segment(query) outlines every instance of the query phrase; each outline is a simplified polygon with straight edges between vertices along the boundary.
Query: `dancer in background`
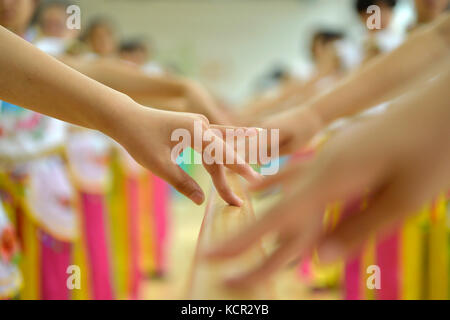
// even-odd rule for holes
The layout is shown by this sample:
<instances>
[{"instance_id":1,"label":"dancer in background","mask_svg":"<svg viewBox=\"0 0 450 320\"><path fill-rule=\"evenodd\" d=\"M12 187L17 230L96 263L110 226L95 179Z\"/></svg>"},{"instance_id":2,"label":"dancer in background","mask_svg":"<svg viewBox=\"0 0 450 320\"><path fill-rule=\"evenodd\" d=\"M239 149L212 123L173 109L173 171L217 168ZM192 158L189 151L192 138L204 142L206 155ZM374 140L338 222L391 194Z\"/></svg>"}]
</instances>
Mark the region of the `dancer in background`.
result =
<instances>
[{"instance_id":1,"label":"dancer in background","mask_svg":"<svg viewBox=\"0 0 450 320\"><path fill-rule=\"evenodd\" d=\"M122 42L119 49L119 54L120 58L142 68L147 74L152 75L162 75L166 73L163 67L154 60L154 50L152 45L148 46L144 41L138 40L128 40Z\"/></svg>"},{"instance_id":2,"label":"dancer in background","mask_svg":"<svg viewBox=\"0 0 450 320\"><path fill-rule=\"evenodd\" d=\"M54 56L58 56L64 54L68 48L78 35L79 30L75 29L71 30L66 27L66 23L68 16L65 9L70 5L70 2L61 0L53 0L51 1L46 1L38 6L36 14L36 25L34 29L36 32L36 37L33 42L35 46L36 46L45 52Z\"/></svg>"},{"instance_id":3,"label":"dancer in background","mask_svg":"<svg viewBox=\"0 0 450 320\"><path fill-rule=\"evenodd\" d=\"M159 178L153 175L135 163L133 165L134 160L130 156L122 155L121 159L125 162L124 169L127 174L127 184L129 197L138 203L134 206L127 205L130 209L130 214L135 217L130 223L137 232L130 229L131 234L139 234L139 239L133 243L139 243L139 248L131 251L138 253L138 257L132 260L138 263L139 267L133 267L134 270L139 269L140 278L151 275L163 276L165 272L167 263L166 258L170 213L170 204L171 198L169 185ZM130 40L122 43L119 50L119 55L122 59L131 63L145 72L150 75L164 75L165 73L161 66L151 60L153 50L149 48L143 41L135 40Z\"/></svg>"},{"instance_id":4,"label":"dancer in background","mask_svg":"<svg viewBox=\"0 0 450 320\"><path fill-rule=\"evenodd\" d=\"M311 78L304 83L298 80L285 81L283 85L279 88L279 93L273 98L260 99L244 108L243 115L255 120L255 116L260 119L280 111L288 109L291 107L297 106L315 95L320 93L332 87L334 83L338 81L346 71L341 60L336 43L344 38L342 33L327 30L316 31L311 40L311 55L315 66L315 70Z\"/></svg>"},{"instance_id":5,"label":"dancer in background","mask_svg":"<svg viewBox=\"0 0 450 320\"><path fill-rule=\"evenodd\" d=\"M11 208L15 216L15 224L19 232L22 252L21 268L25 282L20 297L27 299L69 299L69 291L65 283L67 267L72 263L72 252L73 244L78 235L76 211L74 205L74 191L69 178L63 150L66 136L66 123L16 106L5 101L0 101L0 142L1 182L3 193L13 200ZM37 28L32 32L27 32L30 20L35 10L35 2L21 0L19 1L0 1L0 24L10 28L29 41L33 41L40 32ZM51 41L42 46L50 52L62 52L63 48L58 41ZM57 21L60 11L65 17L65 11L52 6L51 17ZM55 28L47 25L45 31L52 40L56 34ZM53 102L49 102L50 106L54 106ZM4 81L10 80L4 77Z\"/></svg>"},{"instance_id":6,"label":"dancer in background","mask_svg":"<svg viewBox=\"0 0 450 320\"><path fill-rule=\"evenodd\" d=\"M83 34L81 38L83 42L87 45L88 49L88 56L91 57L99 56L100 57L115 57L118 53L118 42L116 33L116 29L112 21L105 17L97 17L92 19L86 30Z\"/></svg>"}]
</instances>

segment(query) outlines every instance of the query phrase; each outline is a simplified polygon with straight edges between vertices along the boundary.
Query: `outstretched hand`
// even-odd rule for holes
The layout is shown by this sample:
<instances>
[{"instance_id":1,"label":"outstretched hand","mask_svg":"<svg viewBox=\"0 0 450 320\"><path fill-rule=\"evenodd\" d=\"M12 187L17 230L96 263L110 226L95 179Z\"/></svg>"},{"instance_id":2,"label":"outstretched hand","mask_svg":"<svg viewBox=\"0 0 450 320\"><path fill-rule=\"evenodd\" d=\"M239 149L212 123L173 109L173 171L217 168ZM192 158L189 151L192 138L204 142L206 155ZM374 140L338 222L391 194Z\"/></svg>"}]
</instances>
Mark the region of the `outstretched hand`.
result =
<instances>
[{"instance_id":1,"label":"outstretched hand","mask_svg":"<svg viewBox=\"0 0 450 320\"><path fill-rule=\"evenodd\" d=\"M178 166L173 158L173 151L178 142L171 139L173 132L178 129L187 130L191 137L195 136L195 125L199 125L202 132L209 132L211 136L209 142L202 138L199 146L192 140L186 145L203 155L201 159L205 168L211 176L215 187L222 198L231 205L240 206L242 201L231 189L226 182L225 173L225 168L232 170L243 177L252 184L258 182L263 178L240 158L238 154L223 141L221 137L213 133L206 117L198 114L172 112L157 110L140 106L131 100L130 103L136 104L133 108L126 109L133 111L123 115L121 122L109 129L107 133L114 138L142 165L172 185L179 191L197 204L201 204L205 198L204 193L198 184L185 172ZM234 161L212 162L206 160L202 153L210 143L214 143L224 156ZM184 150L180 149L175 153L178 155Z\"/></svg>"}]
</instances>

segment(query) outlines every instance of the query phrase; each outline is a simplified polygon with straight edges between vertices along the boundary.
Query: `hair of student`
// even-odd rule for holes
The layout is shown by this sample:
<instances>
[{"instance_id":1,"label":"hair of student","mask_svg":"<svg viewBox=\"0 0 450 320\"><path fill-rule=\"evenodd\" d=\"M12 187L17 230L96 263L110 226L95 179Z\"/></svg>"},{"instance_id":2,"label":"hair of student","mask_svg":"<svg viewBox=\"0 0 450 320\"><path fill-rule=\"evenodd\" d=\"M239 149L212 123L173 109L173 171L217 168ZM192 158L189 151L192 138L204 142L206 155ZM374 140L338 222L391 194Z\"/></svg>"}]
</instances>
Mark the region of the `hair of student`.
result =
<instances>
[{"instance_id":1,"label":"hair of student","mask_svg":"<svg viewBox=\"0 0 450 320\"><path fill-rule=\"evenodd\" d=\"M147 51L148 49L147 45L144 42L144 41L137 39L130 39L121 42L119 49L120 52L130 52L138 50L142 50Z\"/></svg>"},{"instance_id":2,"label":"hair of student","mask_svg":"<svg viewBox=\"0 0 450 320\"><path fill-rule=\"evenodd\" d=\"M312 50L315 43L315 42L320 40L326 43L338 40L344 38L344 33L339 31L335 31L326 29L320 29L313 34L311 44L311 48Z\"/></svg>"},{"instance_id":3,"label":"hair of student","mask_svg":"<svg viewBox=\"0 0 450 320\"><path fill-rule=\"evenodd\" d=\"M289 73L286 69L286 68L281 66L277 66L272 70L270 71L268 75L268 79L279 81L288 75Z\"/></svg>"},{"instance_id":4,"label":"hair of student","mask_svg":"<svg viewBox=\"0 0 450 320\"><path fill-rule=\"evenodd\" d=\"M318 29L313 35L311 39L310 49L311 53L311 56L314 56L314 47L317 41L321 41L325 43L325 44L331 42L343 39L345 36L344 32L325 29Z\"/></svg>"},{"instance_id":5,"label":"hair of student","mask_svg":"<svg viewBox=\"0 0 450 320\"><path fill-rule=\"evenodd\" d=\"M375 5L384 4L392 8L396 7L397 1L398 0L356 0L355 3L355 9L356 9L358 13L364 13L368 10L366 9L372 5Z\"/></svg>"}]
</instances>

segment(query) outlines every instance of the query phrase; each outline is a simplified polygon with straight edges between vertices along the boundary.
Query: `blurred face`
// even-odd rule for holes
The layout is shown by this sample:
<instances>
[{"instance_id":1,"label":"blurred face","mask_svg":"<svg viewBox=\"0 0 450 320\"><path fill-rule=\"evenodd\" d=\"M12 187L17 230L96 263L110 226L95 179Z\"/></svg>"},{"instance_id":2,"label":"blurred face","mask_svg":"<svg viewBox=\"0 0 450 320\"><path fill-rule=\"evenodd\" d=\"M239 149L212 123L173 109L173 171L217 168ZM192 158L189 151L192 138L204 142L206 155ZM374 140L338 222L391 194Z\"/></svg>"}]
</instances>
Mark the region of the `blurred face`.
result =
<instances>
[{"instance_id":1,"label":"blurred face","mask_svg":"<svg viewBox=\"0 0 450 320\"><path fill-rule=\"evenodd\" d=\"M313 47L313 56L315 61L317 65L320 65L324 67L329 68L333 66L333 68L338 68L340 64L340 60L335 45L335 41L325 41L319 38L315 40Z\"/></svg>"},{"instance_id":2,"label":"blurred face","mask_svg":"<svg viewBox=\"0 0 450 320\"><path fill-rule=\"evenodd\" d=\"M25 32L28 26L36 8L37 0L0 0L0 24L6 28L16 33L21 33Z\"/></svg>"},{"instance_id":3,"label":"blurred face","mask_svg":"<svg viewBox=\"0 0 450 320\"><path fill-rule=\"evenodd\" d=\"M418 17L419 22L429 22L433 20L446 9L449 3L449 0L415 0L415 5Z\"/></svg>"},{"instance_id":4,"label":"blurred face","mask_svg":"<svg viewBox=\"0 0 450 320\"><path fill-rule=\"evenodd\" d=\"M56 37L60 38L64 37L67 33L66 23L67 17L64 7L60 6L52 6L45 9L42 13L40 19L40 25L42 33L46 36L51 37Z\"/></svg>"},{"instance_id":5,"label":"blurred face","mask_svg":"<svg viewBox=\"0 0 450 320\"><path fill-rule=\"evenodd\" d=\"M380 2L376 4L380 9L380 29L373 29L372 31L382 30L388 28L391 23L393 14L393 8L388 5L382 2ZM370 13L364 12L365 13L360 13L360 18L365 26L368 20L374 13Z\"/></svg>"},{"instance_id":6,"label":"blurred face","mask_svg":"<svg viewBox=\"0 0 450 320\"><path fill-rule=\"evenodd\" d=\"M92 30L89 40L92 50L96 53L103 56L114 54L116 51L117 44L114 33L109 26L103 25L99 25Z\"/></svg>"}]
</instances>

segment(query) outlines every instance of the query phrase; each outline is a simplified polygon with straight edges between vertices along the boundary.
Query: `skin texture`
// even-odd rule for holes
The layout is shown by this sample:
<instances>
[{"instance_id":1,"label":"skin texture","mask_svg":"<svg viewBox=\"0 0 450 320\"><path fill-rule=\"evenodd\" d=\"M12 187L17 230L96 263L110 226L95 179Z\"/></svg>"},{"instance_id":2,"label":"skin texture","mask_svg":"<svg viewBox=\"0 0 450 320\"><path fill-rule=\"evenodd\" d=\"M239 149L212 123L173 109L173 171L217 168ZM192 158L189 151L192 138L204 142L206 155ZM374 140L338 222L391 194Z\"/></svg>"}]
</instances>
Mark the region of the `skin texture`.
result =
<instances>
[{"instance_id":1,"label":"skin texture","mask_svg":"<svg viewBox=\"0 0 450 320\"><path fill-rule=\"evenodd\" d=\"M0 99L74 124L101 131L110 136L125 147L138 162L173 185L176 189L198 204L203 202L204 194L196 182L171 160L170 151L174 144L170 139L172 132L176 129L185 128L194 136L194 121L200 121L204 130L210 127L206 117L198 114L187 114L156 110L139 105L129 97L94 80L74 70L44 53L2 27L0 27ZM259 180L260 176L247 164L238 161L238 155L231 149L227 147L224 141L216 137L225 154L230 153L236 164L227 165L219 164L205 165L219 193L228 203L239 206L243 202L231 191L224 178L225 166L252 182Z\"/></svg>"},{"instance_id":2,"label":"skin texture","mask_svg":"<svg viewBox=\"0 0 450 320\"><path fill-rule=\"evenodd\" d=\"M407 216L413 214L436 195L450 187L450 128L447 123L450 116L448 84L450 80L450 63L446 64L438 79L424 83L409 94L397 100L392 107L385 113L355 121L333 136L313 160L290 167L283 172L267 179L252 189L257 190L288 183L293 189L285 195L284 199L257 222L233 238L206 254L209 259L224 259L239 255L260 241L263 236L274 235L278 238L279 246L261 265L245 274L227 280L231 286L249 286L265 279L294 259L318 247L318 257L322 263L328 263L349 255L366 239L375 232L387 232L392 225ZM370 199L366 209L341 221L333 231L325 231L323 227L323 213L327 205L339 202L346 202L361 194L366 189Z\"/></svg>"},{"instance_id":3,"label":"skin texture","mask_svg":"<svg viewBox=\"0 0 450 320\"><path fill-rule=\"evenodd\" d=\"M214 100L204 87L193 81L181 78L169 76L150 76L138 69L114 58L101 58L94 61L87 61L66 56L59 58L62 62L87 76L129 96L138 102L145 105L153 105L154 101L169 100L177 98L183 99L187 102L187 106L183 108L172 107L170 104L163 104L163 107L173 111L186 111L204 114L212 123L219 124L228 124L232 121L231 118L221 113Z\"/></svg>"}]
</instances>

